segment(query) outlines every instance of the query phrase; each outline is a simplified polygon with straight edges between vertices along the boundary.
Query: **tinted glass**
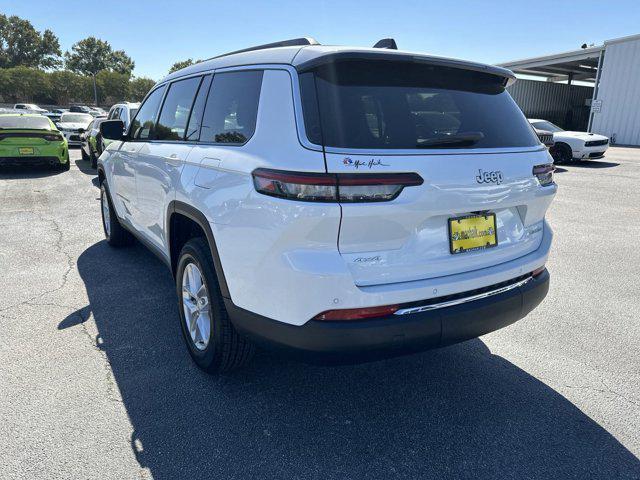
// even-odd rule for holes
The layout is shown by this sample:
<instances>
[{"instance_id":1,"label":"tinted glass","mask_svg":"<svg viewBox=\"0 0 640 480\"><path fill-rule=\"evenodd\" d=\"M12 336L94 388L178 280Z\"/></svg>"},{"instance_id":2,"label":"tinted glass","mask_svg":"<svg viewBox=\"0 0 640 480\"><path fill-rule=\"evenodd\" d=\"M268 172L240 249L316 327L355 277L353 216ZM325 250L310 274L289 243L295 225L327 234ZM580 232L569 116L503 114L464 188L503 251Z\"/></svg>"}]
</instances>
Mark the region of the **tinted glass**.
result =
<instances>
[{"instance_id":1,"label":"tinted glass","mask_svg":"<svg viewBox=\"0 0 640 480\"><path fill-rule=\"evenodd\" d=\"M540 130L543 130L553 132L560 132L564 130L550 122L546 121L541 121L539 122L533 122L532 125L536 128Z\"/></svg>"},{"instance_id":2,"label":"tinted glass","mask_svg":"<svg viewBox=\"0 0 640 480\"><path fill-rule=\"evenodd\" d=\"M94 119L90 114L66 113L61 116L60 122L65 123L85 123L87 124Z\"/></svg>"},{"instance_id":3,"label":"tinted glass","mask_svg":"<svg viewBox=\"0 0 640 480\"><path fill-rule=\"evenodd\" d=\"M201 131L200 141L230 144L244 144L251 138L255 129L263 71L241 71L216 74L213 79L206 106Z\"/></svg>"},{"instance_id":4,"label":"tinted glass","mask_svg":"<svg viewBox=\"0 0 640 480\"><path fill-rule=\"evenodd\" d=\"M192 105L194 101L197 90L201 81L201 77L195 77L172 83L166 96L158 122L156 126L156 139L161 140L183 140Z\"/></svg>"},{"instance_id":5,"label":"tinted glass","mask_svg":"<svg viewBox=\"0 0 640 480\"><path fill-rule=\"evenodd\" d=\"M309 140L318 144L318 124L326 146L362 149L470 148L535 147L539 142L520 110L505 89L503 78L485 73L416 63L372 61L343 61L320 67L314 71L316 92L308 92L312 85L309 81L301 80L305 126ZM304 108L310 101L304 98L316 94L320 112L315 115L312 108Z\"/></svg>"},{"instance_id":6,"label":"tinted glass","mask_svg":"<svg viewBox=\"0 0 640 480\"><path fill-rule=\"evenodd\" d=\"M145 140L154 139L155 137L155 123L156 117L165 88L164 85L151 93L140 108L138 113L132 123L130 131L130 136L135 139Z\"/></svg>"},{"instance_id":7,"label":"tinted glass","mask_svg":"<svg viewBox=\"0 0 640 480\"><path fill-rule=\"evenodd\" d=\"M0 128L27 129L42 129L51 130L51 123L46 117L32 116L34 117L17 115L13 116L9 115L10 116L0 116Z\"/></svg>"},{"instance_id":8,"label":"tinted glass","mask_svg":"<svg viewBox=\"0 0 640 480\"><path fill-rule=\"evenodd\" d=\"M305 93L302 96L302 107L307 137L312 143L320 145L323 144L322 137L322 132L320 122L319 108L316 94L315 77L314 72L308 72L300 75L301 90Z\"/></svg>"},{"instance_id":9,"label":"tinted glass","mask_svg":"<svg viewBox=\"0 0 640 480\"><path fill-rule=\"evenodd\" d=\"M204 110L211 83L211 75L206 75L201 84L195 101L192 110L191 115L189 120L185 137L185 140L189 140L194 141L199 139L201 125Z\"/></svg>"}]
</instances>

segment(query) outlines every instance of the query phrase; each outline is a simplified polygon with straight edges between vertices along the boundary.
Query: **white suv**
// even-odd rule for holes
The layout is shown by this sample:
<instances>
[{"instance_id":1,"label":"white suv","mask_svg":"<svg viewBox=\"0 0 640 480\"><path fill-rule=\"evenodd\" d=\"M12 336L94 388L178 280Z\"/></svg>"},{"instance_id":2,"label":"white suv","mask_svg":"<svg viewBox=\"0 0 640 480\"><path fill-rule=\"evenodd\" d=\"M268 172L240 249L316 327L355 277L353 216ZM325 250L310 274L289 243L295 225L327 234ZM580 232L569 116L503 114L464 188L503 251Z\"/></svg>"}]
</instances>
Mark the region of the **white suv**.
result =
<instances>
[{"instance_id":1,"label":"white suv","mask_svg":"<svg viewBox=\"0 0 640 480\"><path fill-rule=\"evenodd\" d=\"M115 247L130 242L132 234L164 260L175 276L180 322L189 351L197 364L206 371L223 371L239 366L250 357L254 343L280 348L304 359L343 363L413 352L470 339L510 324L524 317L545 298L550 278L545 266L553 234L544 216L556 192L551 157L505 89L515 79L511 71L486 65L393 50L320 46L311 40L303 39L259 47L214 58L169 75L150 91L125 135L120 121L102 122L101 134L114 140L99 159L103 225L108 242Z\"/></svg>"},{"instance_id":2,"label":"white suv","mask_svg":"<svg viewBox=\"0 0 640 480\"><path fill-rule=\"evenodd\" d=\"M137 112L140 105L139 103L123 102L125 103L114 104L110 109L107 116L108 120L122 120L126 129L127 129L131 121L135 116Z\"/></svg>"}]
</instances>

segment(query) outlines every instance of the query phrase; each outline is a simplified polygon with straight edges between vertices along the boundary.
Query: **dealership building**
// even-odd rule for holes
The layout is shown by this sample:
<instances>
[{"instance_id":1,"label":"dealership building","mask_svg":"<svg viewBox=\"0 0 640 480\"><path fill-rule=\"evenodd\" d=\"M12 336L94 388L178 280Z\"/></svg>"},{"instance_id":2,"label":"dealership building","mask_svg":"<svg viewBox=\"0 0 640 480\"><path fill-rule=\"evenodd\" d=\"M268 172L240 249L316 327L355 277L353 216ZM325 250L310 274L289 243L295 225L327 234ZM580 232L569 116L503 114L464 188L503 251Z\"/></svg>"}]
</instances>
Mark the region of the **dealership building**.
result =
<instances>
[{"instance_id":1,"label":"dealership building","mask_svg":"<svg viewBox=\"0 0 640 480\"><path fill-rule=\"evenodd\" d=\"M568 130L585 130L609 136L614 144L640 146L640 34L606 41L602 45L585 47L578 50L507 62L499 65L513 71L520 76L534 77L539 80L521 79L509 88L511 94L528 118L544 118Z\"/></svg>"}]
</instances>

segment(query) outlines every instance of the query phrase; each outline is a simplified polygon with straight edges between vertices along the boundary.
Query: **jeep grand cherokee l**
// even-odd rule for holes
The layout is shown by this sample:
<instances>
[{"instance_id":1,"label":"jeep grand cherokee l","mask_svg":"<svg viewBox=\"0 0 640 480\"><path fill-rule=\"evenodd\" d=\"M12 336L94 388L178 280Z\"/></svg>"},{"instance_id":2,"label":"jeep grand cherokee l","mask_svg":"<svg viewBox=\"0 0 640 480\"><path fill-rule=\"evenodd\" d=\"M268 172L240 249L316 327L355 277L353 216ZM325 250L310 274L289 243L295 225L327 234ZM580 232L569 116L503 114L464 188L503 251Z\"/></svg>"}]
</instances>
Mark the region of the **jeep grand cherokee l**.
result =
<instances>
[{"instance_id":1,"label":"jeep grand cherokee l","mask_svg":"<svg viewBox=\"0 0 640 480\"><path fill-rule=\"evenodd\" d=\"M108 243L118 247L136 237L166 262L175 277L180 323L188 349L195 362L206 371L225 371L247 362L255 343L294 353L304 359L349 362L414 352L470 339L510 324L524 317L542 301L548 291L549 275L545 267L553 234L544 216L556 192L551 158L504 87L516 80L509 70L481 64L379 48L325 47L305 38L223 55L168 75L150 91L125 134L120 120L102 122L102 135L113 140L99 159L103 226Z\"/></svg>"}]
</instances>

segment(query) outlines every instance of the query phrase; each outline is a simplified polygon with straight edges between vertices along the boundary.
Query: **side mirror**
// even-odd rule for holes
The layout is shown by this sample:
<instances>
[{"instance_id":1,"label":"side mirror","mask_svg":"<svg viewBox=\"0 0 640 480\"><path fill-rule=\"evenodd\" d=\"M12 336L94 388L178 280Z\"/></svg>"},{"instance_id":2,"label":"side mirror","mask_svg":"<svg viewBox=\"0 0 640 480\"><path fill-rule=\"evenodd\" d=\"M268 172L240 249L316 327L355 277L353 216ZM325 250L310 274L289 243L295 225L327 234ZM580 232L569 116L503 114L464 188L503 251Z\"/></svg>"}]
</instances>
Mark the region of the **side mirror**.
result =
<instances>
[{"instance_id":1,"label":"side mirror","mask_svg":"<svg viewBox=\"0 0 640 480\"><path fill-rule=\"evenodd\" d=\"M124 136L124 124L122 120L105 120L100 125L100 132L103 137L110 140L123 140Z\"/></svg>"}]
</instances>

